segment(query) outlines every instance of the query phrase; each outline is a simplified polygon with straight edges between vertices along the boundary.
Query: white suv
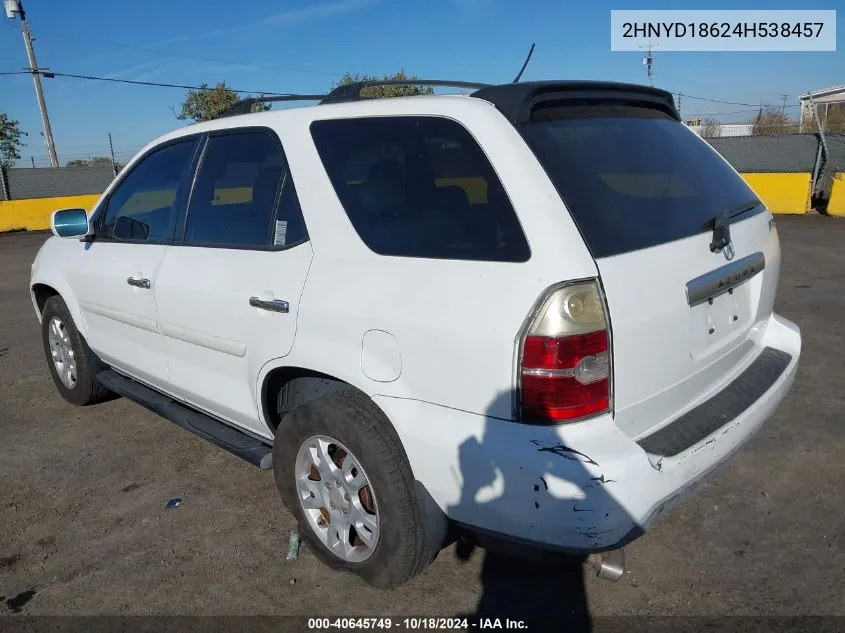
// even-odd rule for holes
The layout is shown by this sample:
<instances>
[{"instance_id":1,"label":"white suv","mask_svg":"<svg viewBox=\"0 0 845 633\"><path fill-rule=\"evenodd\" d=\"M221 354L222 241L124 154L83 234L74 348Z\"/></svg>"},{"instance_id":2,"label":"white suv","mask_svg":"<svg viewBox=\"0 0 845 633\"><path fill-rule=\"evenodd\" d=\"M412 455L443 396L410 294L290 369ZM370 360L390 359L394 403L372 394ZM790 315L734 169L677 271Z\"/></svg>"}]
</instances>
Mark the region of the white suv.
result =
<instances>
[{"instance_id":1,"label":"white suv","mask_svg":"<svg viewBox=\"0 0 845 633\"><path fill-rule=\"evenodd\" d=\"M61 396L78 406L94 403L111 391L124 396L274 474L281 496L318 556L335 567L352 570L377 587L398 586L426 567L452 534L492 547L511 543L580 554L614 550L636 537L755 433L787 394L796 372L802 340L797 326L772 312L781 260L774 218L727 162L681 122L670 94L643 86L594 82L540 82L484 87L469 95L435 95L373 100L337 92L320 105L225 117L169 133L144 148L115 179L92 212L61 210L32 267L31 290L50 371Z\"/></svg>"}]
</instances>

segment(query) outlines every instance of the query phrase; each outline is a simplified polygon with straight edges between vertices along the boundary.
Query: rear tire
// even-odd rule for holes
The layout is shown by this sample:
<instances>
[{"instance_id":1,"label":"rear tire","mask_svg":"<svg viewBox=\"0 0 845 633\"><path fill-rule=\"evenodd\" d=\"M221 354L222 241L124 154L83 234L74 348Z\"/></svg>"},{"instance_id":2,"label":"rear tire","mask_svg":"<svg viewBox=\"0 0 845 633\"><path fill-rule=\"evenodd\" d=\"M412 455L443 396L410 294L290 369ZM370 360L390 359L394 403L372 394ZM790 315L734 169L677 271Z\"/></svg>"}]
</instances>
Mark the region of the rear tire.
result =
<instances>
[{"instance_id":1,"label":"rear tire","mask_svg":"<svg viewBox=\"0 0 845 633\"><path fill-rule=\"evenodd\" d=\"M72 404L83 406L100 402L108 398L111 393L96 381L96 374L100 368L101 364L76 328L71 315L63 299L56 294L46 301L42 314L42 338L46 359L50 373L58 391L63 398Z\"/></svg>"},{"instance_id":2,"label":"rear tire","mask_svg":"<svg viewBox=\"0 0 845 633\"><path fill-rule=\"evenodd\" d=\"M273 450L273 464L275 480L283 502L297 519L301 536L323 562L332 568L353 572L369 584L381 588L393 588L410 580L429 565L442 545L445 529L429 516L426 520L415 492L414 480L401 443L389 421L367 397L354 391L341 391L319 398L298 407L286 415L277 429ZM349 517L364 517L364 522L358 522L362 535L348 528L349 546L343 548L339 542L344 522L357 520ZM368 549L366 540L375 544Z\"/></svg>"}]
</instances>

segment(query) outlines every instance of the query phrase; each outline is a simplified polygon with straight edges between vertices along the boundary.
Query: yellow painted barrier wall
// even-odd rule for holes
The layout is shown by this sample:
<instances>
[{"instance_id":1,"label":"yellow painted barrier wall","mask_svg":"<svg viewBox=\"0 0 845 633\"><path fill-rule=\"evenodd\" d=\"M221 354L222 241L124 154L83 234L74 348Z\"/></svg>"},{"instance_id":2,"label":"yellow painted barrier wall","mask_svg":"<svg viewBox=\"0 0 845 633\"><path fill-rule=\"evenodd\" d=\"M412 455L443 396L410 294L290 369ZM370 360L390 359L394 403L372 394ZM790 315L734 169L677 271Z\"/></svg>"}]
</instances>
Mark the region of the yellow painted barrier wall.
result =
<instances>
[{"instance_id":1,"label":"yellow painted barrier wall","mask_svg":"<svg viewBox=\"0 0 845 633\"><path fill-rule=\"evenodd\" d=\"M743 173L743 178L774 214L807 214L810 208L811 173ZM99 198L99 194L63 197L4 201L0 201L0 231L20 229L33 230L49 229L50 215L54 210L66 208L83 208L89 211ZM152 191L136 194L125 203L124 208L134 213L152 210L172 203L175 191ZM471 204L485 203L487 198L486 183L483 178L468 177L464 178L438 179L435 183L438 187L458 185L466 192ZM845 217L845 173L840 172L835 175L828 211L830 215ZM214 204L249 203L252 197L252 187L216 189ZM626 191L633 184L619 175L615 175L609 184ZM643 181L640 185L653 185L652 181Z\"/></svg>"},{"instance_id":2,"label":"yellow painted barrier wall","mask_svg":"<svg viewBox=\"0 0 845 633\"><path fill-rule=\"evenodd\" d=\"M845 217L845 172L837 172L834 177L831 193L827 209L827 214L834 216Z\"/></svg>"},{"instance_id":3,"label":"yellow painted barrier wall","mask_svg":"<svg viewBox=\"0 0 845 633\"><path fill-rule=\"evenodd\" d=\"M53 211L68 208L82 208L89 212L101 195L83 195L76 196L0 201L0 231L6 231L18 229L35 230L44 230L50 228L50 218Z\"/></svg>"},{"instance_id":4,"label":"yellow painted barrier wall","mask_svg":"<svg viewBox=\"0 0 845 633\"><path fill-rule=\"evenodd\" d=\"M51 213L57 209L80 208L90 211L101 195L89 195L0 201L0 232L23 229L32 231L49 229ZM175 196L175 190L162 190L141 192L134 195L127 200L121 209L121 214L146 212L172 204ZM249 203L252 198L252 187L216 189L214 204Z\"/></svg>"},{"instance_id":5,"label":"yellow painted barrier wall","mask_svg":"<svg viewBox=\"0 0 845 633\"><path fill-rule=\"evenodd\" d=\"M811 173L740 173L742 177L772 213L781 214L807 214L810 208L812 177Z\"/></svg>"}]
</instances>

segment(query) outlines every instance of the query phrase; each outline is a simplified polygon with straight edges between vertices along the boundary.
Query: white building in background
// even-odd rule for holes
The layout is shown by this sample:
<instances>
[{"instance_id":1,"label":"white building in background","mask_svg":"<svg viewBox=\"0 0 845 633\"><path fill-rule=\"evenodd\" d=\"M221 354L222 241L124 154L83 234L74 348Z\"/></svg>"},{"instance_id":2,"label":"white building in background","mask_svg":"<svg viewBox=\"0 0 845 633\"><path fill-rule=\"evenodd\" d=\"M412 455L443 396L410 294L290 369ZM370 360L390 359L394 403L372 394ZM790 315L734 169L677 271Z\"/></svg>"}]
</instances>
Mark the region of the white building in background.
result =
<instances>
[{"instance_id":1,"label":"white building in background","mask_svg":"<svg viewBox=\"0 0 845 633\"><path fill-rule=\"evenodd\" d=\"M829 114L836 108L840 108L845 109L845 84L837 86L818 90L800 96L801 113L800 120L800 132L813 132L818 128L812 112L810 97L812 94L812 100L816 107L819 119L823 128Z\"/></svg>"},{"instance_id":2,"label":"white building in background","mask_svg":"<svg viewBox=\"0 0 845 633\"><path fill-rule=\"evenodd\" d=\"M748 136L752 135L753 123L745 123L743 124L717 124L715 132L711 137L729 137ZM701 136L702 128L702 121L699 119L684 121L688 127L697 134Z\"/></svg>"}]
</instances>

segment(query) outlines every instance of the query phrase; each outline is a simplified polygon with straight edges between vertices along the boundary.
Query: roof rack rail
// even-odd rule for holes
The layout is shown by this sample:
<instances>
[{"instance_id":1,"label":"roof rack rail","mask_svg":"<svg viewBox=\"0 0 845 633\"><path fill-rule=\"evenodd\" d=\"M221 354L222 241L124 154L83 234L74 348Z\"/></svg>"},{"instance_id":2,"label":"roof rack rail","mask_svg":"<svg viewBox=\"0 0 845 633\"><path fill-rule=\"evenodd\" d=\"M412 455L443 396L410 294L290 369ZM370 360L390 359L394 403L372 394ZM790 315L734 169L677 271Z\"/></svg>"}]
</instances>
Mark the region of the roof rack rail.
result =
<instances>
[{"instance_id":1,"label":"roof rack rail","mask_svg":"<svg viewBox=\"0 0 845 633\"><path fill-rule=\"evenodd\" d=\"M355 101L368 98L361 95L361 90L370 87L393 86L428 86L433 87L437 86L472 89L476 90L491 87L491 84L463 81L441 80L409 79L405 80L370 80L351 83L338 86L322 99L321 104L325 104Z\"/></svg>"},{"instance_id":2,"label":"roof rack rail","mask_svg":"<svg viewBox=\"0 0 845 633\"><path fill-rule=\"evenodd\" d=\"M542 103L616 101L647 103L668 113L677 120L681 120L672 94L663 89L637 84L602 81L570 80L518 82L496 85L462 81L418 80L380 80L358 82L339 86L326 95L286 95L249 97L235 103L217 118L249 113L255 103L301 101L317 101L321 104L337 103L367 99L360 94L363 88L374 86L418 85L425 86L447 86L475 89L469 96L490 102L515 125L529 122L534 108ZM517 81L531 56L529 51L529 56L516 78Z\"/></svg>"},{"instance_id":3,"label":"roof rack rail","mask_svg":"<svg viewBox=\"0 0 845 633\"><path fill-rule=\"evenodd\" d=\"M237 101L220 114L217 118L221 118L225 117L251 113L253 105L257 103L300 101L321 101L328 95L297 95L291 94L289 95L248 97Z\"/></svg>"},{"instance_id":4,"label":"roof rack rail","mask_svg":"<svg viewBox=\"0 0 845 633\"><path fill-rule=\"evenodd\" d=\"M294 94L271 96L248 97L240 100L230 106L216 118L246 114L250 113L254 104L261 103L301 101L317 101L321 104L337 103L362 100L368 98L361 95L361 90L368 87L391 86L438 86L464 88L476 90L491 87L491 84L475 82L444 80L407 79L409 80L372 80L356 82L342 85L335 88L327 94L318 94L300 95Z\"/></svg>"}]
</instances>

